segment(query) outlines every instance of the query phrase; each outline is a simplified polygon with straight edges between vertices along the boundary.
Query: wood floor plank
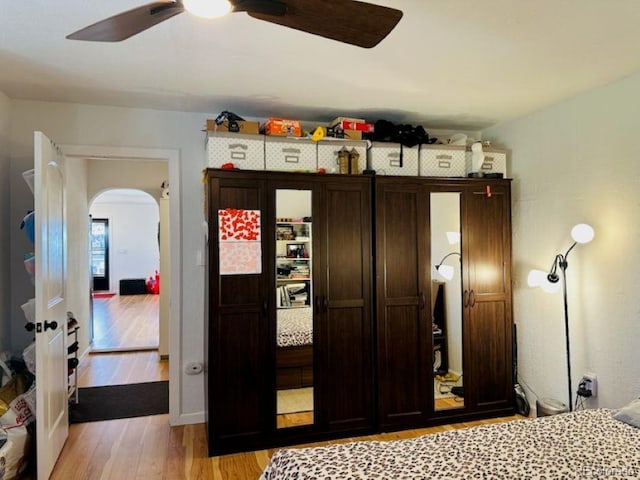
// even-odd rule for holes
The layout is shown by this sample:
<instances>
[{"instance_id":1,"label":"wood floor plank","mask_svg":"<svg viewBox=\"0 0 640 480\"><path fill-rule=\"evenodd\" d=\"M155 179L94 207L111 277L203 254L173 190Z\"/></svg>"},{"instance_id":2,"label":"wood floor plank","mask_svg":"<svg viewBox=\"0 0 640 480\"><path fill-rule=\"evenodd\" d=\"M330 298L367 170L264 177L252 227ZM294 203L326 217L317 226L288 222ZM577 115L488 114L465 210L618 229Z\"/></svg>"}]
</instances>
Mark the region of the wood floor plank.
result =
<instances>
[{"instance_id":1,"label":"wood floor plank","mask_svg":"<svg viewBox=\"0 0 640 480\"><path fill-rule=\"evenodd\" d=\"M115 443L112 452L112 459L111 468L109 474L103 478L110 480L119 480L127 478L135 478L138 469L143 447L142 440L146 425L150 417L137 417L128 419L118 442Z\"/></svg>"},{"instance_id":2,"label":"wood floor plank","mask_svg":"<svg viewBox=\"0 0 640 480\"><path fill-rule=\"evenodd\" d=\"M169 434L169 430L165 426L168 420L167 415L148 416L146 426L141 440L142 446L138 467L134 478L142 480L162 478L164 467L164 461L167 456L169 444L168 440Z\"/></svg>"},{"instance_id":3,"label":"wood floor plank","mask_svg":"<svg viewBox=\"0 0 640 480\"><path fill-rule=\"evenodd\" d=\"M257 479L277 449L268 449L209 458L207 452L205 424L169 427L169 418L167 414L155 416L71 425L68 440L54 469L51 480L159 479L172 480L238 480ZM91 355L79 365L79 381L82 386L107 385L110 381L122 383L168 379L168 362L159 360L158 352L128 352L113 354L99 354ZM522 417L507 417L381 434L301 445L296 447L318 446L360 440L391 440L409 438L441 431L499 422Z\"/></svg>"},{"instance_id":4,"label":"wood floor plank","mask_svg":"<svg viewBox=\"0 0 640 480\"><path fill-rule=\"evenodd\" d=\"M88 355L81 361L78 372L79 373L78 382L80 387L111 385L167 380L169 376L169 360L161 360L157 351L144 352L97 353Z\"/></svg>"},{"instance_id":5,"label":"wood floor plank","mask_svg":"<svg viewBox=\"0 0 640 480\"><path fill-rule=\"evenodd\" d=\"M204 424L169 427L167 415L154 416L75 425L71 426L69 439L53 472L51 480L141 479L192 480L210 479L221 480L236 480L257 479L268 463L269 459L277 449L270 449L226 455L211 458L207 457L206 438ZM319 446L358 440L392 440L409 438L442 431L506 421L523 417L517 416L508 417L381 434L301 445L296 447Z\"/></svg>"},{"instance_id":6,"label":"wood floor plank","mask_svg":"<svg viewBox=\"0 0 640 480\"><path fill-rule=\"evenodd\" d=\"M129 348L133 349L150 348L157 348L159 343L159 295L116 295L105 298L93 298L94 349L118 349Z\"/></svg>"},{"instance_id":7,"label":"wood floor plank","mask_svg":"<svg viewBox=\"0 0 640 480\"><path fill-rule=\"evenodd\" d=\"M167 457L165 461L164 468L163 480L186 480L184 465L186 457L185 449L183 444L184 430L184 426L178 426L170 429L168 439Z\"/></svg>"}]
</instances>

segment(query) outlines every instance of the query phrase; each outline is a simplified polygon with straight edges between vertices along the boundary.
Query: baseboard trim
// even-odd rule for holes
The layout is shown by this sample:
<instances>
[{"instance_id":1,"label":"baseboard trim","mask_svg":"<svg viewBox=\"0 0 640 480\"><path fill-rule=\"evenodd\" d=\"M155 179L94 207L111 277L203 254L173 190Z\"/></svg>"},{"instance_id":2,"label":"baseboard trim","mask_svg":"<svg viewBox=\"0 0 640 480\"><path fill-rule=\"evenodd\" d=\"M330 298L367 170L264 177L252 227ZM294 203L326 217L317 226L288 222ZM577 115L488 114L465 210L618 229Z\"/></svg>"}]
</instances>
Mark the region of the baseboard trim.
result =
<instances>
[{"instance_id":1,"label":"baseboard trim","mask_svg":"<svg viewBox=\"0 0 640 480\"><path fill-rule=\"evenodd\" d=\"M187 414L182 414L175 417L170 416L169 422L171 426L175 426L184 425L205 423L205 415L204 411Z\"/></svg>"}]
</instances>

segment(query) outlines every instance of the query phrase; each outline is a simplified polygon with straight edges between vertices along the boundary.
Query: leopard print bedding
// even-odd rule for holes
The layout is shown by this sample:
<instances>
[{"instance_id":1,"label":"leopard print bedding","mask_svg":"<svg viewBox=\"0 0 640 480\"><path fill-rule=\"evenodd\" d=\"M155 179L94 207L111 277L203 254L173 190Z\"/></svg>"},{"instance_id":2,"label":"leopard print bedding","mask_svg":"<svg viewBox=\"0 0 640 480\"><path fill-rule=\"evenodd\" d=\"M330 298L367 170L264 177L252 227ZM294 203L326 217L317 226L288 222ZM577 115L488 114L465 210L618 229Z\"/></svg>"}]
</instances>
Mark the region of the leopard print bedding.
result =
<instances>
[{"instance_id":1,"label":"leopard print bedding","mask_svg":"<svg viewBox=\"0 0 640 480\"><path fill-rule=\"evenodd\" d=\"M311 307L277 309L277 345L280 347L298 346L311 345L313 340L313 314Z\"/></svg>"},{"instance_id":2,"label":"leopard print bedding","mask_svg":"<svg viewBox=\"0 0 640 480\"><path fill-rule=\"evenodd\" d=\"M472 479L576 479L599 478L615 479L640 478L640 430L612 418L612 409L593 409L551 416L435 433L411 439L391 441L365 441L311 448L285 449L276 452L260 478L262 480L286 480L427 479L467 480Z\"/></svg>"}]
</instances>

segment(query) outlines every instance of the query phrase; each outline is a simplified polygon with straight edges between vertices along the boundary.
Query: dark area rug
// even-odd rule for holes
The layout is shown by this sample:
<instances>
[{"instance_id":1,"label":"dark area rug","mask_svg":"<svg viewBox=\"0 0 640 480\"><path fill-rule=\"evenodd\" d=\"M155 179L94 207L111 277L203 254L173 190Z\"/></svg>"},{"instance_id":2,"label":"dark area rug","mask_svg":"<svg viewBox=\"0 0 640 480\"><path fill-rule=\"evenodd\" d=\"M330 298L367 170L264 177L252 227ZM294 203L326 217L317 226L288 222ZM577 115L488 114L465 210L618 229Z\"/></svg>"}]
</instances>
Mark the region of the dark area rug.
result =
<instances>
[{"instance_id":1,"label":"dark area rug","mask_svg":"<svg viewBox=\"0 0 640 480\"><path fill-rule=\"evenodd\" d=\"M168 381L158 381L133 384L83 388L79 388L79 404L72 403L69 407L69 420L71 424L153 415L169 413L169 390Z\"/></svg>"}]
</instances>

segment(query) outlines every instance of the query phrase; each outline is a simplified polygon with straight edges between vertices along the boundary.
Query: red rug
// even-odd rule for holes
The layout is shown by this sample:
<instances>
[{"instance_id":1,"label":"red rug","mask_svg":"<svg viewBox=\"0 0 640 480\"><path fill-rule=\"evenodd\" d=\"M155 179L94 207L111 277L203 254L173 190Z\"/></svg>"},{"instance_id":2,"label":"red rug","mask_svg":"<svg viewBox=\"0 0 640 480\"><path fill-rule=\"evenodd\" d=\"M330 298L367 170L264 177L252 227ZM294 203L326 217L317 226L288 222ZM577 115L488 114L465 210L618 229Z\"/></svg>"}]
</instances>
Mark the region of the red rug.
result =
<instances>
[{"instance_id":1,"label":"red rug","mask_svg":"<svg viewBox=\"0 0 640 480\"><path fill-rule=\"evenodd\" d=\"M93 297L96 298L108 298L112 297L116 295L116 293L110 292L93 292Z\"/></svg>"}]
</instances>

